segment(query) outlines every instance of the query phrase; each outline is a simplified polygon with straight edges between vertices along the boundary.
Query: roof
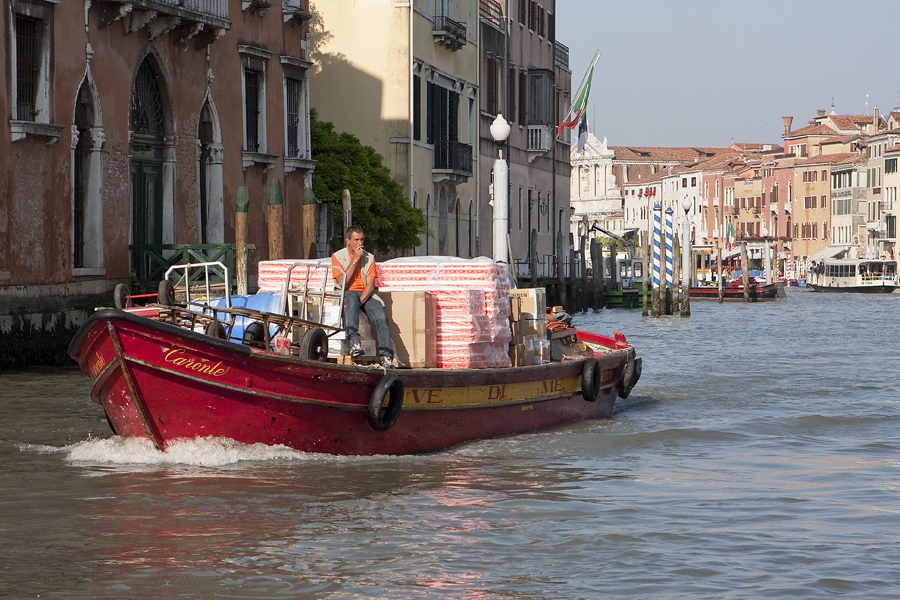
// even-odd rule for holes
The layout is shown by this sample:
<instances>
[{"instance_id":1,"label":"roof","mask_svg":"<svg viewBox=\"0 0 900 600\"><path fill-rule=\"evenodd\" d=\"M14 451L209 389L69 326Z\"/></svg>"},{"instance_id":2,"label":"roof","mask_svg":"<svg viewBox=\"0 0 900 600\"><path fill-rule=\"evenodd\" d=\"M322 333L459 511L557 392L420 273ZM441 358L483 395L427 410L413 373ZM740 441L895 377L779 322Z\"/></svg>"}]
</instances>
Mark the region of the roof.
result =
<instances>
[{"instance_id":1,"label":"roof","mask_svg":"<svg viewBox=\"0 0 900 600\"><path fill-rule=\"evenodd\" d=\"M609 148L614 152L614 161L633 162L645 162L649 163L660 162L670 162L679 163L698 158L705 158L723 152L723 148L666 147L635 147L613 146Z\"/></svg>"},{"instance_id":2,"label":"roof","mask_svg":"<svg viewBox=\"0 0 900 600\"><path fill-rule=\"evenodd\" d=\"M832 137L825 140L821 141L821 145L830 144L845 143L853 140L854 139L867 137L858 132L854 134L850 134Z\"/></svg>"},{"instance_id":3,"label":"roof","mask_svg":"<svg viewBox=\"0 0 900 600\"><path fill-rule=\"evenodd\" d=\"M831 128L823 124L824 125L812 125L787 133L784 137L786 140L796 138L810 136L825 136L832 137L838 134L838 132Z\"/></svg>"},{"instance_id":4,"label":"roof","mask_svg":"<svg viewBox=\"0 0 900 600\"><path fill-rule=\"evenodd\" d=\"M847 153L840 153L816 156L804 161L797 163L797 166L807 166L833 164L849 164L867 162L867 158L861 154L851 152Z\"/></svg>"}]
</instances>

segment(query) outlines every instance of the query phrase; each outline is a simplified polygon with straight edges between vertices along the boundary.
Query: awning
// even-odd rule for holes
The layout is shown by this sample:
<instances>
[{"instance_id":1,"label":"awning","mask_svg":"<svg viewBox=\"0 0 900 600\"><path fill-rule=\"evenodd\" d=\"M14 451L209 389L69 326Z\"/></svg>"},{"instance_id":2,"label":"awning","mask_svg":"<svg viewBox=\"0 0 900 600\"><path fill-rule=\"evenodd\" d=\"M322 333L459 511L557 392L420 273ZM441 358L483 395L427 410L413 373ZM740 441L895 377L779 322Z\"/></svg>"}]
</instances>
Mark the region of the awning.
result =
<instances>
[{"instance_id":1,"label":"awning","mask_svg":"<svg viewBox=\"0 0 900 600\"><path fill-rule=\"evenodd\" d=\"M826 259L833 258L849 250L850 246L848 245L833 245L827 247L823 250L809 257L808 260L813 261L821 261Z\"/></svg>"}]
</instances>

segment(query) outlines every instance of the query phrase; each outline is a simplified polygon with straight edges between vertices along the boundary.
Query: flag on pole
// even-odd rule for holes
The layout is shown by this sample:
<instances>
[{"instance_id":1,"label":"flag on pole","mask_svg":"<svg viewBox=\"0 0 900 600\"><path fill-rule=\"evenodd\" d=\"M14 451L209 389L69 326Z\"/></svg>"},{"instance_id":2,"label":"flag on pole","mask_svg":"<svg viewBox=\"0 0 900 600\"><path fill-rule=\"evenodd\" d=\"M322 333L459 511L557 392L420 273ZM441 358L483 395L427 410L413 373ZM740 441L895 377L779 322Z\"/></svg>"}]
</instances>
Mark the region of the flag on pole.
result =
<instances>
[{"instance_id":1,"label":"flag on pole","mask_svg":"<svg viewBox=\"0 0 900 600\"><path fill-rule=\"evenodd\" d=\"M583 153L586 143L588 135L588 128L587 124L586 113L583 112L581 119L579 123L578 134L578 144L577 148L579 153Z\"/></svg>"},{"instance_id":2,"label":"flag on pole","mask_svg":"<svg viewBox=\"0 0 900 600\"><path fill-rule=\"evenodd\" d=\"M735 242L736 236L736 229L733 223L729 221L729 223L726 235L726 248L729 252L733 247Z\"/></svg>"},{"instance_id":3,"label":"flag on pole","mask_svg":"<svg viewBox=\"0 0 900 600\"><path fill-rule=\"evenodd\" d=\"M557 128L557 135L561 136L564 128L574 129L580 122L585 112L590 91L593 69L601 54L598 49L593 59L582 83L575 95L572 105L561 123Z\"/></svg>"}]
</instances>

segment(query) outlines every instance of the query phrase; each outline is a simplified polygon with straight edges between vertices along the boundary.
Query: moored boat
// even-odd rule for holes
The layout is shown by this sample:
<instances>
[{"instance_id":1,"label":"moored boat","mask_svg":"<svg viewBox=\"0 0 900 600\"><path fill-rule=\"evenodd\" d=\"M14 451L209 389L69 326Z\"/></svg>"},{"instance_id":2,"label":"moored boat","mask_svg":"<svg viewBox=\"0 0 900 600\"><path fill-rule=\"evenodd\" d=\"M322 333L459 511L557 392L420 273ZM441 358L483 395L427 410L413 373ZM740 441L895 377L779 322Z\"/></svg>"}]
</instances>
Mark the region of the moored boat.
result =
<instances>
[{"instance_id":1,"label":"moored boat","mask_svg":"<svg viewBox=\"0 0 900 600\"><path fill-rule=\"evenodd\" d=\"M749 302L755 302L772 301L784 298L783 293L779 294L780 283L762 284L752 280L749 283ZM736 280L723 287L723 301L738 301L743 302L745 299L743 282ZM718 300L718 286L705 286L691 287L689 291L691 299L704 300Z\"/></svg>"},{"instance_id":2,"label":"moored boat","mask_svg":"<svg viewBox=\"0 0 900 600\"><path fill-rule=\"evenodd\" d=\"M898 288L897 261L888 259L846 259L827 259L815 269L813 275L815 279L806 283L817 292L846 293L892 293Z\"/></svg>"},{"instance_id":3,"label":"moored boat","mask_svg":"<svg viewBox=\"0 0 900 600\"><path fill-rule=\"evenodd\" d=\"M72 339L68 352L92 380L91 397L103 407L117 435L149 438L161 451L177 439L215 436L247 443L281 444L303 451L345 455L403 454L433 451L464 442L543 429L573 421L611 415L617 396L626 397L640 375L640 360L623 336L591 336L593 351L558 362L516 367L472 369L409 368L395 369L331 362L325 358L326 333L320 328L290 317L236 308L197 312L183 307L159 305L141 308L141 314L115 309L99 309ZM262 320L265 330L309 324L303 339L285 352L277 352L273 335L260 348L203 334L229 315Z\"/></svg>"}]
</instances>

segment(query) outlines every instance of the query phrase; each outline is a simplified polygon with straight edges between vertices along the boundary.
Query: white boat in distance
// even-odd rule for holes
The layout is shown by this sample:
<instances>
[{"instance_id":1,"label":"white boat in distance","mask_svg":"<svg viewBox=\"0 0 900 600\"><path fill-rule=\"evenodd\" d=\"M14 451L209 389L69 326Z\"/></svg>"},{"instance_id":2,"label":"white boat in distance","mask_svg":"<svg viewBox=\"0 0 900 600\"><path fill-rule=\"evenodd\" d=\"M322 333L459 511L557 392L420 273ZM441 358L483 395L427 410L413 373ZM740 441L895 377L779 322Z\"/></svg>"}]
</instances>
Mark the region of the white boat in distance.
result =
<instances>
[{"instance_id":1,"label":"white boat in distance","mask_svg":"<svg viewBox=\"0 0 900 600\"><path fill-rule=\"evenodd\" d=\"M808 279L807 284L817 292L868 293L892 293L898 288L897 261L892 259L851 259L826 259L814 269L815 281L811 283Z\"/></svg>"}]
</instances>

